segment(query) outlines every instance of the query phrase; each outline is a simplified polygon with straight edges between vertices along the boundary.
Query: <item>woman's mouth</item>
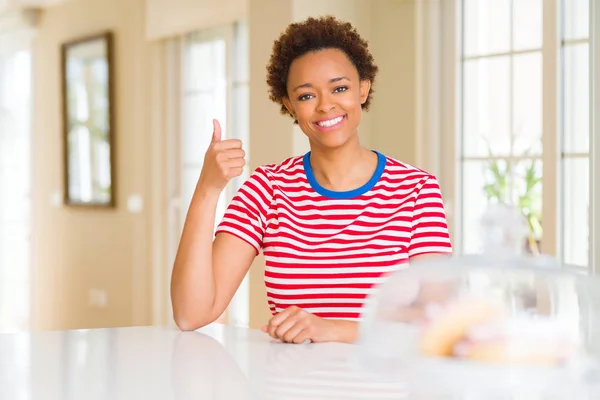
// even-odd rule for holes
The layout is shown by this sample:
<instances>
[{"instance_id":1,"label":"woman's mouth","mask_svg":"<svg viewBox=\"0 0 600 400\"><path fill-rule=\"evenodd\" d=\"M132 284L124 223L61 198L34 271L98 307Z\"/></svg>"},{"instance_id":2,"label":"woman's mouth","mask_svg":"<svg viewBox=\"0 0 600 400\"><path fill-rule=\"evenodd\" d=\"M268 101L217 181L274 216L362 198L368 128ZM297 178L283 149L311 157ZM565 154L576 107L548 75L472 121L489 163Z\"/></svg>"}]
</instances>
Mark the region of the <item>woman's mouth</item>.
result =
<instances>
[{"instance_id":1,"label":"woman's mouth","mask_svg":"<svg viewBox=\"0 0 600 400\"><path fill-rule=\"evenodd\" d=\"M319 130L324 131L329 131L337 129L341 125L342 125L346 118L345 114L331 118L321 120L314 123L314 124Z\"/></svg>"}]
</instances>

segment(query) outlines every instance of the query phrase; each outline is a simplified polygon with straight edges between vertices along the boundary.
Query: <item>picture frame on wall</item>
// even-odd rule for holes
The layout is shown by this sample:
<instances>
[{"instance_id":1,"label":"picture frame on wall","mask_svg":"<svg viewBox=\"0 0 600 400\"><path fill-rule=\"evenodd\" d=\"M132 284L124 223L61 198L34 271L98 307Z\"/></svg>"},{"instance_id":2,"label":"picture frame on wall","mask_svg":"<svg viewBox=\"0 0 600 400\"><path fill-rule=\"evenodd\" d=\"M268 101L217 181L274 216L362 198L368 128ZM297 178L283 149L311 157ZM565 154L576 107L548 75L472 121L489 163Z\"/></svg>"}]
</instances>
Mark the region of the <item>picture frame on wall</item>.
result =
<instances>
[{"instance_id":1,"label":"picture frame on wall","mask_svg":"<svg viewBox=\"0 0 600 400\"><path fill-rule=\"evenodd\" d=\"M78 39L65 43L61 46L61 72L63 105L64 197L64 205L73 206L103 207L110 208L115 207L115 184L114 139L115 135L114 94L114 76L113 33L109 31Z\"/></svg>"}]
</instances>

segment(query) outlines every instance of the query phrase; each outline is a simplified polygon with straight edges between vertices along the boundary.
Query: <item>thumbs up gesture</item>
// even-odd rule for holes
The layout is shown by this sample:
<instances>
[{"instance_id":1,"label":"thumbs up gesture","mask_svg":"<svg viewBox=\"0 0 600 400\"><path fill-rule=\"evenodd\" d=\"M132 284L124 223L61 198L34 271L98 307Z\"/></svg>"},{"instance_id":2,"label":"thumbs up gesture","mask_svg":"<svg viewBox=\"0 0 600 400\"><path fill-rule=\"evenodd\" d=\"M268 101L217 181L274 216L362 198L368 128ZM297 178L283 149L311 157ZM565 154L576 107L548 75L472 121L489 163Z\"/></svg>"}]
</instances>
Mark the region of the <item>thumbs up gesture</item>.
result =
<instances>
[{"instance_id":1,"label":"thumbs up gesture","mask_svg":"<svg viewBox=\"0 0 600 400\"><path fill-rule=\"evenodd\" d=\"M213 120L213 133L211 142L204 159L204 163L198 184L205 190L221 192L232 178L236 177L242 174L245 163L245 153L242 147L242 142L237 139L232 139L222 140L222 133L220 124L217 120Z\"/></svg>"}]
</instances>

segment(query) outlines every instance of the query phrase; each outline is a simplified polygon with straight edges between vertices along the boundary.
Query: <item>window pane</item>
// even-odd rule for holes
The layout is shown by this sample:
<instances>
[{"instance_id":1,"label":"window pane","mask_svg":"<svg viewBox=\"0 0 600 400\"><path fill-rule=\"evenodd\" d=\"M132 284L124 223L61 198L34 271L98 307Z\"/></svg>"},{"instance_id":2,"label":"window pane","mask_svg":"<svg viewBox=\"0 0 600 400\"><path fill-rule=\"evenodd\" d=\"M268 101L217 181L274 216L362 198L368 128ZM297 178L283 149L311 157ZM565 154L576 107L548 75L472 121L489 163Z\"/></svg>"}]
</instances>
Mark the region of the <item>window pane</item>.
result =
<instances>
[{"instance_id":1,"label":"window pane","mask_svg":"<svg viewBox=\"0 0 600 400\"><path fill-rule=\"evenodd\" d=\"M533 54L515 55L513 63L514 67L513 96L513 132L514 138L512 154L519 156L524 155L541 154L542 150L541 138L542 128L542 60L541 53L531 53Z\"/></svg>"},{"instance_id":2,"label":"window pane","mask_svg":"<svg viewBox=\"0 0 600 400\"><path fill-rule=\"evenodd\" d=\"M211 140L213 118L218 119L223 130L223 136L227 136L226 117L227 102L226 95L226 78L227 74L226 63L226 45L223 39L210 39L208 34L198 33L189 36L186 45L187 60L185 71L183 106L183 114L184 118L182 144L182 160L184 164L191 164L202 165L203 156Z\"/></svg>"},{"instance_id":3,"label":"window pane","mask_svg":"<svg viewBox=\"0 0 600 400\"><path fill-rule=\"evenodd\" d=\"M509 155L511 146L510 139L510 58L507 56L487 59L471 60L464 63L464 99L463 122L464 126L463 155L468 156L487 156L491 150L496 155Z\"/></svg>"},{"instance_id":4,"label":"window pane","mask_svg":"<svg viewBox=\"0 0 600 400\"><path fill-rule=\"evenodd\" d=\"M514 2L514 39L513 48L517 50L541 48L542 44L542 0L520 0Z\"/></svg>"},{"instance_id":5,"label":"window pane","mask_svg":"<svg viewBox=\"0 0 600 400\"><path fill-rule=\"evenodd\" d=\"M463 4L464 26L464 51L465 55L479 55L492 53L505 52L510 50L510 40L511 0L464 0Z\"/></svg>"},{"instance_id":6,"label":"window pane","mask_svg":"<svg viewBox=\"0 0 600 400\"><path fill-rule=\"evenodd\" d=\"M563 0L564 22L564 39L567 40L588 38L589 36L590 0Z\"/></svg>"},{"instance_id":7,"label":"window pane","mask_svg":"<svg viewBox=\"0 0 600 400\"><path fill-rule=\"evenodd\" d=\"M541 223L542 201L542 160L524 160L511 165L505 160L501 160L477 161L467 161L463 163L463 252L468 253L478 252L482 244L479 226L481 217L489 204L496 204L501 203L513 205L520 210L529 222L531 242L523 243L524 247L530 243L536 250L542 236Z\"/></svg>"},{"instance_id":8,"label":"window pane","mask_svg":"<svg viewBox=\"0 0 600 400\"><path fill-rule=\"evenodd\" d=\"M570 159L568 158L563 160L563 183L562 187L563 193L563 250L564 262L569 265L588 266L589 236L589 161L587 158L576 158Z\"/></svg>"},{"instance_id":9,"label":"window pane","mask_svg":"<svg viewBox=\"0 0 600 400\"><path fill-rule=\"evenodd\" d=\"M215 76L214 65L213 63L208 63L205 61L211 59L211 43L193 42L188 42L187 51L186 50L187 61L184 67L185 73L184 80L185 78L185 90L199 90L203 88L202 81L198 82L198 77L201 76L207 77L210 84Z\"/></svg>"},{"instance_id":10,"label":"window pane","mask_svg":"<svg viewBox=\"0 0 600 400\"><path fill-rule=\"evenodd\" d=\"M181 150L182 154L182 160L184 164L195 164L202 165L204 154L207 149L212 137L212 118L218 118L223 129L225 129L225 111L224 100L216 101L214 93L209 92L207 93L199 93L192 95L188 95L183 98L183 110L184 120L182 144Z\"/></svg>"},{"instance_id":11,"label":"window pane","mask_svg":"<svg viewBox=\"0 0 600 400\"><path fill-rule=\"evenodd\" d=\"M563 106L564 111L563 122L564 126L563 151L567 153L587 153L589 149L590 127L590 89L589 52L589 45L586 43L574 45L567 45L564 48Z\"/></svg>"},{"instance_id":12,"label":"window pane","mask_svg":"<svg viewBox=\"0 0 600 400\"><path fill-rule=\"evenodd\" d=\"M185 91L209 90L216 85L223 85L226 79L226 71L225 67L226 61L226 45L224 40L204 41L196 41L192 35L187 43L187 62L185 66L185 74L184 78L186 82Z\"/></svg>"}]
</instances>

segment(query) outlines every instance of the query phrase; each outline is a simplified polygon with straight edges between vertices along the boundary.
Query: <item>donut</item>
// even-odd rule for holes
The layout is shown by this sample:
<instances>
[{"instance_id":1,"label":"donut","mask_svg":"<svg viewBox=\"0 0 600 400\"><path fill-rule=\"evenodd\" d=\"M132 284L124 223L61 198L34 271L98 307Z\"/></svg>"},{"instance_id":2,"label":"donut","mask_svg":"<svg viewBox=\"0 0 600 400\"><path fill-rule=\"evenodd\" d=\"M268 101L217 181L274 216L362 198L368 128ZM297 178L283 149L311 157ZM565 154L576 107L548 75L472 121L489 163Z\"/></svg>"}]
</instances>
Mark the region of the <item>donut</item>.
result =
<instances>
[{"instance_id":1,"label":"donut","mask_svg":"<svg viewBox=\"0 0 600 400\"><path fill-rule=\"evenodd\" d=\"M428 324L423 330L420 343L421 352L426 355L448 357L453 355L455 345L466 337L471 328L488 322L502 315L501 309L489 301L478 299L464 299L450 306Z\"/></svg>"}]
</instances>

